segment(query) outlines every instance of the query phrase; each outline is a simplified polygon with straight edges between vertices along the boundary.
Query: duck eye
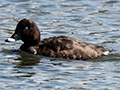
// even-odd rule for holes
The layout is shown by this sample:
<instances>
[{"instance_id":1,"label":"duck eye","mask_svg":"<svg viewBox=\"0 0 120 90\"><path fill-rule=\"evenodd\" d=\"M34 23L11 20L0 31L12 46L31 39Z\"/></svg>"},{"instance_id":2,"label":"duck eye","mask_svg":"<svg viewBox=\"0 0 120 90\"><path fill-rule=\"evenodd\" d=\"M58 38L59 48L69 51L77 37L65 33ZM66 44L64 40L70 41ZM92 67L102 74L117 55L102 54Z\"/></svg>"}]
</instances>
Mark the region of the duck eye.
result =
<instances>
[{"instance_id":1,"label":"duck eye","mask_svg":"<svg viewBox=\"0 0 120 90\"><path fill-rule=\"evenodd\" d=\"M28 29L27 25L25 28L26 29Z\"/></svg>"}]
</instances>

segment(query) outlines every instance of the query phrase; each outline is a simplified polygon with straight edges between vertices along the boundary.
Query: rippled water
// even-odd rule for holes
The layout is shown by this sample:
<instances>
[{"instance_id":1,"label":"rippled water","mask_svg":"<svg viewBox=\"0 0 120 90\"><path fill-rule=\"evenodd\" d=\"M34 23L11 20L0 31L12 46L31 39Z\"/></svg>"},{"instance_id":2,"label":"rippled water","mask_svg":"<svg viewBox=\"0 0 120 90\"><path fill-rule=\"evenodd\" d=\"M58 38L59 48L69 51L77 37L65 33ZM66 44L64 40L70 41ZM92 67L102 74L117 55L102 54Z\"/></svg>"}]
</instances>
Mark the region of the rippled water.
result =
<instances>
[{"instance_id":1,"label":"rippled water","mask_svg":"<svg viewBox=\"0 0 120 90\"><path fill-rule=\"evenodd\" d=\"M13 90L17 89L18 90L97 90L120 90L120 1L118 0L23 0L0 0L0 89ZM96 58L84 61L80 60L71 60L51 58L48 57L31 55L19 50L19 48L23 41L18 41L14 43L6 43L4 40L9 37L14 32L17 22L22 19L27 18L32 20L36 22L42 34L41 39L46 38L51 36L55 36L64 35L76 38L80 40L97 44L111 50L115 50L111 54L107 56L103 56Z\"/></svg>"}]
</instances>

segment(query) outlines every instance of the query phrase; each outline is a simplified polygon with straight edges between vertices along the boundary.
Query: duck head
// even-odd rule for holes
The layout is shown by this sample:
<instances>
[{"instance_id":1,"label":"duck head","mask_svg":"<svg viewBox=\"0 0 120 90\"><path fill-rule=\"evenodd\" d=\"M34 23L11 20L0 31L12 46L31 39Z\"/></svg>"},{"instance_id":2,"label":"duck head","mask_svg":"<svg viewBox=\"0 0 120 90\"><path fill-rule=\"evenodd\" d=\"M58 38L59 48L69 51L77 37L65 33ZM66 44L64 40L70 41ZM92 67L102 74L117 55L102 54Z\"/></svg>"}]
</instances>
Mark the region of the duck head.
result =
<instances>
[{"instance_id":1,"label":"duck head","mask_svg":"<svg viewBox=\"0 0 120 90\"><path fill-rule=\"evenodd\" d=\"M22 40L23 41L25 45L32 46L38 45L38 44L40 41L40 34L39 30L37 26L32 20L26 19L22 19L17 25L17 26L13 35L9 38L4 41L9 42L13 41L12 42L19 40Z\"/></svg>"}]
</instances>

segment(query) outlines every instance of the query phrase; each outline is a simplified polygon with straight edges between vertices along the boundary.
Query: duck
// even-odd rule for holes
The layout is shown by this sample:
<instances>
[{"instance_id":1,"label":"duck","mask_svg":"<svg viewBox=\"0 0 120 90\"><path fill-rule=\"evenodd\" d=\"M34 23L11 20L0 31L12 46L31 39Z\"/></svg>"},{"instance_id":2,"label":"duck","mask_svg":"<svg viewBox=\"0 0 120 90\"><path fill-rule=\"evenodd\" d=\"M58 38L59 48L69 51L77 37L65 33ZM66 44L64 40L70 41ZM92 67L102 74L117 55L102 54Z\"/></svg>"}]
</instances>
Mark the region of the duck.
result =
<instances>
[{"instance_id":1,"label":"duck","mask_svg":"<svg viewBox=\"0 0 120 90\"><path fill-rule=\"evenodd\" d=\"M92 58L98 57L104 55L108 55L109 51L101 46L94 44L78 40L78 39L67 36L55 36L43 39L42 41L40 37L41 36L40 32L35 22L29 19L23 18L25 19L20 20L17 25L15 31L12 36L4 41L7 42L14 42L18 40L22 40L23 42L24 43L20 46L20 50L21 50L28 53L38 55L42 55L47 57L58 58L67 59L82 60L86 60Z\"/></svg>"}]
</instances>

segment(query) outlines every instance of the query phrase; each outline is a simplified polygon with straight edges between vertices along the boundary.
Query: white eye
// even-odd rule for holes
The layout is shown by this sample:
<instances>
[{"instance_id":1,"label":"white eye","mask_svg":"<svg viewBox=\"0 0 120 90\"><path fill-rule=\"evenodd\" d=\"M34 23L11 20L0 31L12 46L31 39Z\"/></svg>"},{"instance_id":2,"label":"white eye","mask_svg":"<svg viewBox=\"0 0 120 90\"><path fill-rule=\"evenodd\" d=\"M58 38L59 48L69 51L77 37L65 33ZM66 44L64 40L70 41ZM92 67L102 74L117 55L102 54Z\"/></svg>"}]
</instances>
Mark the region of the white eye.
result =
<instances>
[{"instance_id":1,"label":"white eye","mask_svg":"<svg viewBox=\"0 0 120 90\"><path fill-rule=\"evenodd\" d=\"M28 29L27 25L25 28L26 29Z\"/></svg>"}]
</instances>

